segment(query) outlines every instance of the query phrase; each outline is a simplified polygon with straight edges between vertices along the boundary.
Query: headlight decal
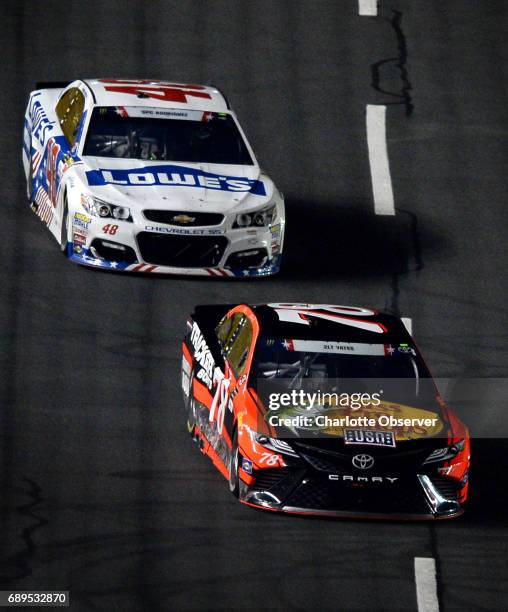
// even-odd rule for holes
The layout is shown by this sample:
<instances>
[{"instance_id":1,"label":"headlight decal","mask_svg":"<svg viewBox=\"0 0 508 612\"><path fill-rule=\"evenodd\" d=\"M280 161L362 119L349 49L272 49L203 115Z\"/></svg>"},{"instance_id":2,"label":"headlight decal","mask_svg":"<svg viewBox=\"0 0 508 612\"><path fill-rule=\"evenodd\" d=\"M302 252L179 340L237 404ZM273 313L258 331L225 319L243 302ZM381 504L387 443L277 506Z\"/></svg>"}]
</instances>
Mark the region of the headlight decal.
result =
<instances>
[{"instance_id":1,"label":"headlight decal","mask_svg":"<svg viewBox=\"0 0 508 612\"><path fill-rule=\"evenodd\" d=\"M108 218L113 218L119 220L131 222L133 221L131 214L130 208L109 203L89 195L81 194L81 203L84 209L91 215L95 217Z\"/></svg>"},{"instance_id":2,"label":"headlight decal","mask_svg":"<svg viewBox=\"0 0 508 612\"><path fill-rule=\"evenodd\" d=\"M424 464L440 462L445 461L454 457L458 455L464 448L465 440L461 440L455 443L450 446L437 449L431 452L430 454L424 462Z\"/></svg>"},{"instance_id":3,"label":"headlight decal","mask_svg":"<svg viewBox=\"0 0 508 612\"><path fill-rule=\"evenodd\" d=\"M276 217L276 205L273 204L260 210L247 213L240 213L236 215L233 225L233 229L241 229L251 227L266 227L270 226Z\"/></svg>"}]
</instances>

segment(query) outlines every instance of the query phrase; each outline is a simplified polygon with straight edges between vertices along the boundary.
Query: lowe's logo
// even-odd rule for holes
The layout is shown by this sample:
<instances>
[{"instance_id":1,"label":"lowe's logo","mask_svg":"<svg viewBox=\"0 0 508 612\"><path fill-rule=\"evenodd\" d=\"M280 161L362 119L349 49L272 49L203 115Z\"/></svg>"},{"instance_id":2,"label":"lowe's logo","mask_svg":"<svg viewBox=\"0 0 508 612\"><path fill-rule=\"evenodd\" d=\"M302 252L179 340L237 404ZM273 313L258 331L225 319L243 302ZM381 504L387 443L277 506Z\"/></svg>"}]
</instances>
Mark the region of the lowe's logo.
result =
<instances>
[{"instance_id":1,"label":"lowe's logo","mask_svg":"<svg viewBox=\"0 0 508 612\"><path fill-rule=\"evenodd\" d=\"M172 165L158 165L137 169L102 169L85 172L90 186L113 184L128 186L149 186L153 185L179 187L195 187L234 192L249 192L255 195L266 196L265 188L262 181L250 179L242 177L224 176L202 171L198 169Z\"/></svg>"}]
</instances>

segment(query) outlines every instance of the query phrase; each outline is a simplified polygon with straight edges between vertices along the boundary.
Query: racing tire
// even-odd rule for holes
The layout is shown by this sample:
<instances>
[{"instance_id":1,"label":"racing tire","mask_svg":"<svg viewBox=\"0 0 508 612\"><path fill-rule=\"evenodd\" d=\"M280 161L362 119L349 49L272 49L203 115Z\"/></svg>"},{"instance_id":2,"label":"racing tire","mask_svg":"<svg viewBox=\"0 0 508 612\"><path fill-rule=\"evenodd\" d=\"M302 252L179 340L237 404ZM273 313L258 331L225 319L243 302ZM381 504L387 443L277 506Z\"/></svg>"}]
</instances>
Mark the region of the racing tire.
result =
<instances>
[{"instance_id":1,"label":"racing tire","mask_svg":"<svg viewBox=\"0 0 508 612\"><path fill-rule=\"evenodd\" d=\"M62 253L66 254L67 245L68 241L69 233L68 219L69 221L67 198L64 194L64 208L62 216L61 230L60 243L60 249Z\"/></svg>"},{"instance_id":2,"label":"racing tire","mask_svg":"<svg viewBox=\"0 0 508 612\"><path fill-rule=\"evenodd\" d=\"M33 201L33 178L32 161L33 160L29 159L29 170L27 179L26 192L28 202L30 206L32 206L34 202Z\"/></svg>"},{"instance_id":3,"label":"racing tire","mask_svg":"<svg viewBox=\"0 0 508 612\"><path fill-rule=\"evenodd\" d=\"M196 442L195 430L197 421L195 406L195 400L193 392L194 371L192 369L190 376L189 389L189 393L187 403L187 426L189 433Z\"/></svg>"},{"instance_id":4,"label":"racing tire","mask_svg":"<svg viewBox=\"0 0 508 612\"><path fill-rule=\"evenodd\" d=\"M238 437L237 429L235 429L233 434L231 455L229 465L229 478L228 482L230 491L235 497L239 497L239 460Z\"/></svg>"}]
</instances>

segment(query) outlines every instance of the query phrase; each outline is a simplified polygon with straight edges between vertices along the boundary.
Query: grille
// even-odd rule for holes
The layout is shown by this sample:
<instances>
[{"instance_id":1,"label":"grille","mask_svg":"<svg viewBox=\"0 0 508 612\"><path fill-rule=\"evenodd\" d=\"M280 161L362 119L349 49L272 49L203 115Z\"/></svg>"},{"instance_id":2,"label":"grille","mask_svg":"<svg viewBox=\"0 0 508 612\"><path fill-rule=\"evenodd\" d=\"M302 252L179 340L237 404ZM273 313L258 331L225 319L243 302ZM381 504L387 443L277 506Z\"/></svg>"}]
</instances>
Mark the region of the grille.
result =
<instances>
[{"instance_id":1,"label":"grille","mask_svg":"<svg viewBox=\"0 0 508 612\"><path fill-rule=\"evenodd\" d=\"M281 482L289 473L288 469L282 468L278 468L272 469L268 468L268 469L259 470L256 475L256 479L253 486L252 485L252 490L257 491L262 491L267 490Z\"/></svg>"},{"instance_id":2,"label":"grille","mask_svg":"<svg viewBox=\"0 0 508 612\"><path fill-rule=\"evenodd\" d=\"M302 454L302 456L314 469L325 472L339 473L343 471L341 463L329 461L323 457L314 456L306 454ZM351 469L348 470L351 472Z\"/></svg>"},{"instance_id":3,"label":"grille","mask_svg":"<svg viewBox=\"0 0 508 612\"><path fill-rule=\"evenodd\" d=\"M459 492L462 486L459 481L455 480L451 478L443 477L431 477L432 482L441 495L447 499L453 500L457 500Z\"/></svg>"},{"instance_id":4,"label":"grille","mask_svg":"<svg viewBox=\"0 0 508 612\"><path fill-rule=\"evenodd\" d=\"M217 213L178 211L155 210L144 210L144 215L146 219L154 222L186 227L205 226L212 226L221 224L224 219L224 215ZM182 220L177 218L182 216Z\"/></svg>"},{"instance_id":5,"label":"grille","mask_svg":"<svg viewBox=\"0 0 508 612\"><path fill-rule=\"evenodd\" d=\"M419 490L414 486L402 486L384 487L377 490L372 487L364 488L345 487L337 483L329 482L322 479L312 478L306 484L302 483L288 498L284 503L289 506L319 510L333 510L349 512L367 512L389 514L405 513L424 514L428 513L429 509Z\"/></svg>"},{"instance_id":6,"label":"grille","mask_svg":"<svg viewBox=\"0 0 508 612\"><path fill-rule=\"evenodd\" d=\"M428 449L419 448L407 451L396 449L366 447L356 446L347 448L340 452L322 448L297 441L293 443L296 449L301 455L313 468L323 472L350 473L353 468L352 459L354 455L364 452L374 457L375 461L375 466L374 470L378 473L386 473L391 474L395 472L409 474L415 474L428 454Z\"/></svg>"},{"instance_id":7,"label":"grille","mask_svg":"<svg viewBox=\"0 0 508 612\"><path fill-rule=\"evenodd\" d=\"M142 232L137 235L138 246L143 260L148 263L157 265L187 268L198 267L212 267L217 266L221 259L228 242L227 238L223 236L186 236L158 234L147 232Z\"/></svg>"}]
</instances>

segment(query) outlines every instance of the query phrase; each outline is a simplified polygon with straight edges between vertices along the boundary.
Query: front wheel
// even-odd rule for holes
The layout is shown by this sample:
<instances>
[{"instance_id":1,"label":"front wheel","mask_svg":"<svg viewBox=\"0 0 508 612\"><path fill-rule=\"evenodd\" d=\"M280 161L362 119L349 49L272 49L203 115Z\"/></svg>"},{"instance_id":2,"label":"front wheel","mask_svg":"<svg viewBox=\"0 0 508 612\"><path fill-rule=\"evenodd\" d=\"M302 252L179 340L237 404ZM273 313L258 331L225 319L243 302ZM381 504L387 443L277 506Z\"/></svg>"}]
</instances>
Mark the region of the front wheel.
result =
<instances>
[{"instance_id":1,"label":"front wheel","mask_svg":"<svg viewBox=\"0 0 508 612\"><path fill-rule=\"evenodd\" d=\"M29 157L29 167L27 179L26 192L27 198L30 205L34 204L33 203L33 178L32 161Z\"/></svg>"},{"instance_id":2,"label":"front wheel","mask_svg":"<svg viewBox=\"0 0 508 612\"><path fill-rule=\"evenodd\" d=\"M239 497L239 477L238 473L239 469L239 459L238 438L238 434L236 429L235 429L232 442L232 447L230 460L229 465L229 470L230 474L229 479L229 488L235 497Z\"/></svg>"},{"instance_id":3,"label":"front wheel","mask_svg":"<svg viewBox=\"0 0 508 612\"><path fill-rule=\"evenodd\" d=\"M189 386L187 404L187 424L188 430L191 436L196 440L195 433L197 419L196 412L195 400L193 391L194 371L192 371L189 380Z\"/></svg>"},{"instance_id":4,"label":"front wheel","mask_svg":"<svg viewBox=\"0 0 508 612\"><path fill-rule=\"evenodd\" d=\"M64 208L62 216L61 229L60 248L62 253L66 253L69 234L68 219L69 219L68 210L68 206L66 196L64 196Z\"/></svg>"}]
</instances>

